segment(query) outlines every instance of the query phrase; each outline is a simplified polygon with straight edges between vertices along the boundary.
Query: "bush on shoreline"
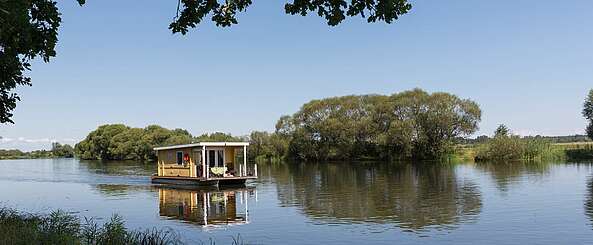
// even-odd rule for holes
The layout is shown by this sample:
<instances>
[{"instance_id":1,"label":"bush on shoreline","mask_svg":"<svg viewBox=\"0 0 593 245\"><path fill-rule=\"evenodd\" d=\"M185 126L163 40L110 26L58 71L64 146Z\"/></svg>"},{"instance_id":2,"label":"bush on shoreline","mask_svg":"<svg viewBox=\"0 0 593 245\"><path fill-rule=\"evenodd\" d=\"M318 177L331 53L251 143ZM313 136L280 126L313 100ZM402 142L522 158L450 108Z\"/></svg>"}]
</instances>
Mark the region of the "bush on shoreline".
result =
<instances>
[{"instance_id":1,"label":"bush on shoreline","mask_svg":"<svg viewBox=\"0 0 593 245\"><path fill-rule=\"evenodd\" d=\"M525 160L551 160L564 158L564 150L558 147L554 147L550 141L542 138L534 137L521 138L520 136L511 134L509 129L504 125L500 125L495 132L495 136L484 143L477 145L474 161L502 161Z\"/></svg>"}]
</instances>

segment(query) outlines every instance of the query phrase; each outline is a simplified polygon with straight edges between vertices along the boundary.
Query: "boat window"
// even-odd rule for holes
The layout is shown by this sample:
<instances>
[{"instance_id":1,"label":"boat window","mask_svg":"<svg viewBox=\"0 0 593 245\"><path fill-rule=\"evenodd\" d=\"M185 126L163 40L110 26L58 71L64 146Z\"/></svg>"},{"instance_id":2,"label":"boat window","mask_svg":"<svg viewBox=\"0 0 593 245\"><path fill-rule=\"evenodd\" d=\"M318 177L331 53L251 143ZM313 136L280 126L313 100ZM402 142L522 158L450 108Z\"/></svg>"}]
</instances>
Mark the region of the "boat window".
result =
<instances>
[{"instance_id":1,"label":"boat window","mask_svg":"<svg viewBox=\"0 0 593 245\"><path fill-rule=\"evenodd\" d=\"M177 164L180 165L183 163L183 152L179 151L178 153L177 151Z\"/></svg>"}]
</instances>

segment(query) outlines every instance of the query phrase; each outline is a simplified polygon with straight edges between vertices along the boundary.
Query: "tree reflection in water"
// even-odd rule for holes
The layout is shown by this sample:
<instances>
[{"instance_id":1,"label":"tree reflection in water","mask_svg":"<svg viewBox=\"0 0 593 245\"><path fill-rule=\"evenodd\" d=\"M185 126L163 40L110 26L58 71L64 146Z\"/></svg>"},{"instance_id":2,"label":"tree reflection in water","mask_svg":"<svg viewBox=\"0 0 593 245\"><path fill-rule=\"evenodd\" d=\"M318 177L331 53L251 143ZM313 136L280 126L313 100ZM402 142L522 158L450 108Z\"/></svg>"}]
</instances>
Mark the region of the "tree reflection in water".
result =
<instances>
[{"instance_id":1,"label":"tree reflection in water","mask_svg":"<svg viewBox=\"0 0 593 245\"><path fill-rule=\"evenodd\" d=\"M310 163L308 164L291 164L270 166L278 188L278 193L282 206L298 206L304 213L318 222L331 223L363 223L368 222L384 224L395 224L404 230L419 231L434 229L455 229L460 223L475 220L479 214L482 206L480 189L470 180L456 176L455 166L438 164L415 165L409 164L361 163Z\"/></svg>"},{"instance_id":2,"label":"tree reflection in water","mask_svg":"<svg viewBox=\"0 0 593 245\"><path fill-rule=\"evenodd\" d=\"M477 163L476 168L481 170L490 175L494 180L497 187L501 192L506 193L512 188L512 185L522 183L521 178L527 178L536 180L543 180L550 170L551 163L547 162L539 162L493 162Z\"/></svg>"}]
</instances>

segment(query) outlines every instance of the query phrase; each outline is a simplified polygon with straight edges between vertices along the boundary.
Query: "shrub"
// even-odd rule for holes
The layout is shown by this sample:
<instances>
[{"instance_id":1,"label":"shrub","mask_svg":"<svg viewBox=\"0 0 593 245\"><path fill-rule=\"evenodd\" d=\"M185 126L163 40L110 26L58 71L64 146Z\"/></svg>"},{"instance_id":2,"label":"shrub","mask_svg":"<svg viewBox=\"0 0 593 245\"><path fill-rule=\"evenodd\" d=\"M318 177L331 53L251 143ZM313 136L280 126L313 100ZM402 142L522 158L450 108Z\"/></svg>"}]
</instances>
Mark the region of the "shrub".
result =
<instances>
[{"instance_id":1,"label":"shrub","mask_svg":"<svg viewBox=\"0 0 593 245\"><path fill-rule=\"evenodd\" d=\"M565 155L563 149L552 147L551 141L538 137L534 137L522 138L516 135L512 135L506 126L500 125L495 132L495 136L493 138L478 146L475 158L476 161L484 161L488 160L495 161L522 160L548 160L561 158Z\"/></svg>"}]
</instances>

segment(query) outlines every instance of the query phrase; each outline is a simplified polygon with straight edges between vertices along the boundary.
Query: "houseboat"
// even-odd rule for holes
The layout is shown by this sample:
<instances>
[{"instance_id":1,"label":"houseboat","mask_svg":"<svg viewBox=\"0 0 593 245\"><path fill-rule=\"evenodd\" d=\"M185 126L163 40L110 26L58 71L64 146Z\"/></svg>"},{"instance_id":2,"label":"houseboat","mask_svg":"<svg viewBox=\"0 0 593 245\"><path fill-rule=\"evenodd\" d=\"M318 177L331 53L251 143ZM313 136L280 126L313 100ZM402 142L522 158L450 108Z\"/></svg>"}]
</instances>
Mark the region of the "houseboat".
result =
<instances>
[{"instance_id":1,"label":"houseboat","mask_svg":"<svg viewBox=\"0 0 593 245\"><path fill-rule=\"evenodd\" d=\"M189 144L160 147L153 148L156 152L158 165L158 170L156 174L151 177L152 183L163 184L169 184L193 186L243 185L248 179L257 179L257 165L248 166L247 161L247 152L248 142L201 142Z\"/></svg>"}]
</instances>

